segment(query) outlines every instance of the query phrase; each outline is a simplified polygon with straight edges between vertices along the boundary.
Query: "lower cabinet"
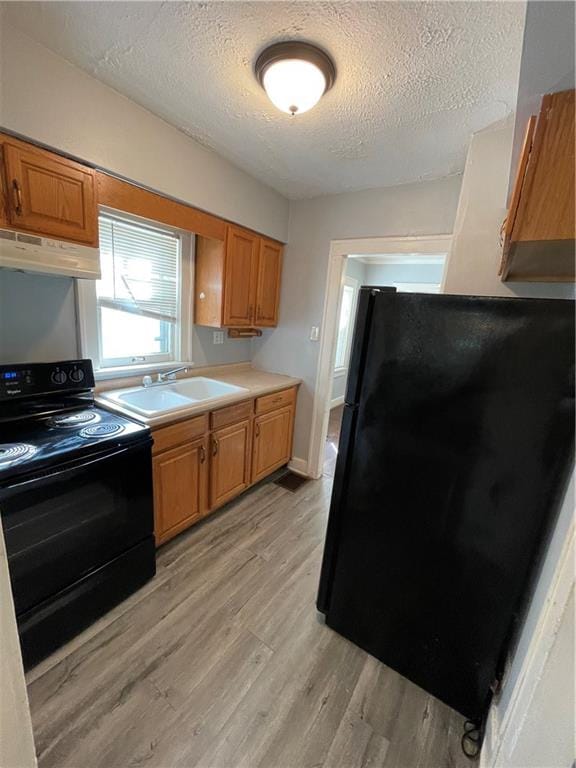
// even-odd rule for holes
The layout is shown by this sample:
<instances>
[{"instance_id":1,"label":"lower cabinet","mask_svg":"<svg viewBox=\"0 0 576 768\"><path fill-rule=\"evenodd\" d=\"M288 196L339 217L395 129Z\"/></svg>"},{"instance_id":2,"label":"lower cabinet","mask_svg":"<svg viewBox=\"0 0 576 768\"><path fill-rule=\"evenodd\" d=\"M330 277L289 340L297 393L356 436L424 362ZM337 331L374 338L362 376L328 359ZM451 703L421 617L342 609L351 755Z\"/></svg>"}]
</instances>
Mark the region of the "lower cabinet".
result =
<instances>
[{"instance_id":1,"label":"lower cabinet","mask_svg":"<svg viewBox=\"0 0 576 768\"><path fill-rule=\"evenodd\" d=\"M215 508L238 495L250 485L250 445L251 429L250 421L246 420L234 425L223 428L213 432L211 438L210 477L210 507Z\"/></svg>"},{"instance_id":2,"label":"lower cabinet","mask_svg":"<svg viewBox=\"0 0 576 768\"><path fill-rule=\"evenodd\" d=\"M154 430L153 469L156 544L161 545L202 518L209 512L218 508L289 461L291 457L296 388L291 388L252 400L241 402L195 418Z\"/></svg>"},{"instance_id":3,"label":"lower cabinet","mask_svg":"<svg viewBox=\"0 0 576 768\"><path fill-rule=\"evenodd\" d=\"M252 467L252 482L258 481L289 461L291 453L294 411L291 406L256 417L254 424L254 433Z\"/></svg>"},{"instance_id":4,"label":"lower cabinet","mask_svg":"<svg viewBox=\"0 0 576 768\"><path fill-rule=\"evenodd\" d=\"M208 481L207 440L202 438L161 453L153 458L153 476L156 544L159 545L200 519L207 510L207 485Z\"/></svg>"}]
</instances>

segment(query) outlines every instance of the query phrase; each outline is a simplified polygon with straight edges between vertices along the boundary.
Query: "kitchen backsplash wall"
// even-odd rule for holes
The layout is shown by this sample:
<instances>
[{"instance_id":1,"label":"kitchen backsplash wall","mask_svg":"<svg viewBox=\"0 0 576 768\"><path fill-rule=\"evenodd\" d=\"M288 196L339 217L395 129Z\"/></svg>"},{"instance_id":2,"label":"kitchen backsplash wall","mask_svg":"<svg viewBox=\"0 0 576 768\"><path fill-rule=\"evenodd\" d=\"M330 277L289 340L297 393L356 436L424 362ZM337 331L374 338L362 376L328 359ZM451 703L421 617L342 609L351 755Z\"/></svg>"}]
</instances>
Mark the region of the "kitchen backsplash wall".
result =
<instances>
[{"instance_id":1,"label":"kitchen backsplash wall","mask_svg":"<svg viewBox=\"0 0 576 768\"><path fill-rule=\"evenodd\" d=\"M0 269L0 363L21 362L44 362L62 359L75 359L79 354L77 341L74 284L72 277L50 277Z\"/></svg>"},{"instance_id":2,"label":"kitchen backsplash wall","mask_svg":"<svg viewBox=\"0 0 576 768\"><path fill-rule=\"evenodd\" d=\"M0 269L0 362L43 362L64 359L73 359L80 356L76 325L76 312L73 279L29 274L4 269ZM195 327L193 334L193 361L196 366L250 361L251 357L251 340L229 340L224 335L224 344L213 345L213 328Z\"/></svg>"}]
</instances>

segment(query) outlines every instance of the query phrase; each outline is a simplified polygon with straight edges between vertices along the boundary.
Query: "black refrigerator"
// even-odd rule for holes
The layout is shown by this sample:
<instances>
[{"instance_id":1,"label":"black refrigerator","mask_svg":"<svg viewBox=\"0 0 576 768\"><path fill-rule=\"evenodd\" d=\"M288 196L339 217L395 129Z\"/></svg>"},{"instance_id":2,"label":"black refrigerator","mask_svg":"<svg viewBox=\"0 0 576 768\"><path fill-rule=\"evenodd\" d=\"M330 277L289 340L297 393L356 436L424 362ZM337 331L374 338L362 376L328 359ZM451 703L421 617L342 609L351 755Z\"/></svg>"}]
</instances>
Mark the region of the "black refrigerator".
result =
<instances>
[{"instance_id":1,"label":"black refrigerator","mask_svg":"<svg viewBox=\"0 0 576 768\"><path fill-rule=\"evenodd\" d=\"M317 604L330 627L470 719L481 722L500 677L563 494L572 459L574 423L574 301L393 293L384 289L361 288Z\"/></svg>"}]
</instances>

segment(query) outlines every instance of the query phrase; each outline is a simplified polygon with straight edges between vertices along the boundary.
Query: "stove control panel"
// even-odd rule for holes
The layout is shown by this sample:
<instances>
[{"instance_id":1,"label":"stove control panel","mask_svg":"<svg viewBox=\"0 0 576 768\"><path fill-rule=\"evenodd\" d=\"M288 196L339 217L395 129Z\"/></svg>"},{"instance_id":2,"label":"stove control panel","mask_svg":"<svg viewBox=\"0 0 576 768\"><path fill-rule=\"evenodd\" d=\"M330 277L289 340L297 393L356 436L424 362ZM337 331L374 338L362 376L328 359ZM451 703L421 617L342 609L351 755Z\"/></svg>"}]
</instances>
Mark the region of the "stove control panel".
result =
<instances>
[{"instance_id":1,"label":"stove control panel","mask_svg":"<svg viewBox=\"0 0 576 768\"><path fill-rule=\"evenodd\" d=\"M91 360L84 359L51 363L39 363L4 365L0 365L0 400L8 400L25 397L62 392L78 392L85 391L94 387L94 380L92 364Z\"/></svg>"}]
</instances>

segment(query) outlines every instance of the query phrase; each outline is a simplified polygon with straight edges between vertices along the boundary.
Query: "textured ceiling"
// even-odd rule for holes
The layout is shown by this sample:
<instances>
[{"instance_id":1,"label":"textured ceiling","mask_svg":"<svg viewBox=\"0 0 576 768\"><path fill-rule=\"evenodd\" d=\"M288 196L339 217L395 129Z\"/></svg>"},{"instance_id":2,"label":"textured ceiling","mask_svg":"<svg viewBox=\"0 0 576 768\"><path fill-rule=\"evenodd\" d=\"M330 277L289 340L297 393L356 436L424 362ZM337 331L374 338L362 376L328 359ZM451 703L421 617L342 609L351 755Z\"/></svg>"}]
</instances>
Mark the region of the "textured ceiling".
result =
<instances>
[{"instance_id":1,"label":"textured ceiling","mask_svg":"<svg viewBox=\"0 0 576 768\"><path fill-rule=\"evenodd\" d=\"M521 2L92 2L22 2L5 4L6 19L38 41L289 197L304 197L391 185L445 176L462 171L470 134L512 111L515 106L525 7ZM286 39L306 39L324 46L334 58L338 73L335 85L314 110L293 119L273 108L254 78L252 68L257 53L269 43Z\"/></svg>"}]
</instances>

